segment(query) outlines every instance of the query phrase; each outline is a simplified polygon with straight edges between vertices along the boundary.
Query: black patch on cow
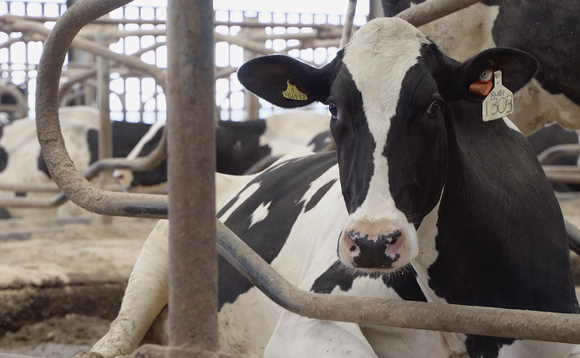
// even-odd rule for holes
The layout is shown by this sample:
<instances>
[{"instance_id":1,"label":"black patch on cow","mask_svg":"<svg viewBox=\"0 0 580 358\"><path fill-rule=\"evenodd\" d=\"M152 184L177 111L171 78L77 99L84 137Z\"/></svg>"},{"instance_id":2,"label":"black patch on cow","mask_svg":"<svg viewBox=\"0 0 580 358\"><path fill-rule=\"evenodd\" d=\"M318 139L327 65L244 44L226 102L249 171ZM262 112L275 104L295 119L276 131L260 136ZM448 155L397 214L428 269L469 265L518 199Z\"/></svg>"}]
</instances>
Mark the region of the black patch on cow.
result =
<instances>
[{"instance_id":1,"label":"black patch on cow","mask_svg":"<svg viewBox=\"0 0 580 358\"><path fill-rule=\"evenodd\" d=\"M141 123L134 123L113 121L112 125L113 157L126 157L150 128L151 124ZM89 165L97 161L99 156L99 134L98 130L92 129L87 129L86 138L90 154ZM46 174L50 179L51 177L44 159L40 152L37 161L37 165L38 169Z\"/></svg>"},{"instance_id":2,"label":"black patch on cow","mask_svg":"<svg viewBox=\"0 0 580 358\"><path fill-rule=\"evenodd\" d=\"M408 70L403 80L395 116L391 120L387 141L384 145L383 154L387 159L389 167L389 188L397 209L406 214L409 220L418 228L423 219L435 206L440 198L445 179L447 145L443 112L444 105L436 83L428 71L424 61L427 50L424 46L423 56L419 62ZM428 112L433 103L439 103L439 113L432 117Z\"/></svg>"},{"instance_id":3,"label":"black patch on cow","mask_svg":"<svg viewBox=\"0 0 580 358\"><path fill-rule=\"evenodd\" d=\"M559 1L555 0L537 1L525 0L518 2L517 6L511 2L504 0L496 0L495 4L499 4L499 13L492 30L493 38L498 47L512 47L528 52L536 58L541 65L536 78L547 91L553 94L563 94L580 106L580 84L577 80L580 76L580 67L578 63L580 52L577 45L580 34L580 2L573 0Z\"/></svg>"},{"instance_id":4,"label":"black patch on cow","mask_svg":"<svg viewBox=\"0 0 580 358\"><path fill-rule=\"evenodd\" d=\"M8 154L6 150L2 147L0 147L0 172L1 172L6 169L8 162Z\"/></svg>"},{"instance_id":5,"label":"black patch on cow","mask_svg":"<svg viewBox=\"0 0 580 358\"><path fill-rule=\"evenodd\" d=\"M271 149L268 145L260 146L260 138L266 129L266 120L250 120L245 122L225 121L220 121L216 129L216 170L220 173L237 175L242 174L254 164L271 153Z\"/></svg>"},{"instance_id":6,"label":"black patch on cow","mask_svg":"<svg viewBox=\"0 0 580 358\"><path fill-rule=\"evenodd\" d=\"M566 129L557 124L553 124L548 126L544 127L527 137L536 155L538 155L544 151L554 146L562 144L578 144L579 138L577 132ZM578 161L578 156L568 156L557 158L549 162L550 165L577 165ZM580 185L576 184L556 183L552 183L554 190L562 192L580 191Z\"/></svg>"},{"instance_id":7,"label":"black patch on cow","mask_svg":"<svg viewBox=\"0 0 580 358\"><path fill-rule=\"evenodd\" d=\"M0 219L10 219L12 217L10 213L6 208L2 207L0 207Z\"/></svg>"},{"instance_id":8,"label":"black patch on cow","mask_svg":"<svg viewBox=\"0 0 580 358\"><path fill-rule=\"evenodd\" d=\"M332 115L330 127L333 137L337 144L337 154L338 160L341 164L339 169L342 191L348 213L352 214L364 201L368 192L370 180L374 172L373 154L376 144L370 132L366 116L363 110L363 103L362 94L358 90L347 67L343 66L332 86L328 103L337 107L337 116ZM356 136L356 140L351 139Z\"/></svg>"},{"instance_id":9,"label":"black patch on cow","mask_svg":"<svg viewBox=\"0 0 580 358\"><path fill-rule=\"evenodd\" d=\"M288 163L268 170L250 182L246 188L259 182L260 188L235 210L224 223L269 264L277 257L285 242L296 220L303 210L306 203L301 200L310 187L310 183L336 164L336 157L333 152L289 160ZM220 256L218 260L219 274L219 309L225 304L234 302L239 295L248 291L253 286L239 272ZM268 214L264 220L251 225L251 215L261 204L269 203ZM231 205L227 205L218 212L218 217L222 216ZM239 200L237 195L232 202Z\"/></svg>"},{"instance_id":10,"label":"black patch on cow","mask_svg":"<svg viewBox=\"0 0 580 358\"><path fill-rule=\"evenodd\" d=\"M568 130L557 124L554 124L544 127L527 137L536 155L538 155L544 151L554 146L562 144L578 144L579 140L578 133L575 131ZM577 165L578 156L569 156L557 158L549 163L552 165Z\"/></svg>"},{"instance_id":11,"label":"black patch on cow","mask_svg":"<svg viewBox=\"0 0 580 358\"><path fill-rule=\"evenodd\" d=\"M332 139L332 136L329 130L316 135L308 144L308 148L309 147L313 146L312 151L314 152L318 152L328 146Z\"/></svg>"},{"instance_id":12,"label":"black patch on cow","mask_svg":"<svg viewBox=\"0 0 580 358\"><path fill-rule=\"evenodd\" d=\"M382 0L382 5L385 18L386 17L392 17L404 10L410 7L411 3L411 0ZM423 2L426 0L414 0L413 3L418 4Z\"/></svg>"},{"instance_id":13,"label":"black patch on cow","mask_svg":"<svg viewBox=\"0 0 580 358\"><path fill-rule=\"evenodd\" d=\"M216 129L216 171L220 173L235 175L243 174L247 170L254 164L271 153L271 149L268 145L260 146L260 137L265 131L267 123L263 120L250 120L245 122L223 121L218 122ZM149 185L156 185L167 181L167 161L165 161L155 169L142 172L133 172L133 180L130 186ZM163 126L155 134L143 147L141 151L138 155L139 157L147 155L155 149L160 141L162 134Z\"/></svg>"},{"instance_id":14,"label":"black patch on cow","mask_svg":"<svg viewBox=\"0 0 580 358\"><path fill-rule=\"evenodd\" d=\"M447 127L449 139L449 161L446 184L439 210L438 231L436 246L439 256L429 268L429 285L439 297L444 297L449 303L506 308L571 313L579 312L572 282L565 228L557 201L529 144L521 134L508 128L503 120L484 122L472 114L480 112L481 102L465 99L445 109L453 112ZM474 336L468 336L467 345L469 356L497 357L497 350L514 340ZM537 213L530 217L529 212Z\"/></svg>"},{"instance_id":15,"label":"black patch on cow","mask_svg":"<svg viewBox=\"0 0 580 358\"><path fill-rule=\"evenodd\" d=\"M156 185L167 181L167 158L157 167L153 169L141 172L133 172L133 179L131 185L132 187L142 185ZM142 157L151 153L158 145L162 137L165 126L161 126L157 131L142 147L141 151L139 152L138 157Z\"/></svg>"},{"instance_id":16,"label":"black patch on cow","mask_svg":"<svg viewBox=\"0 0 580 358\"><path fill-rule=\"evenodd\" d=\"M315 281L310 290L316 293L330 294L338 286L344 293L350 290L355 279L361 277L369 277L375 279L380 278L387 287L394 289L401 298L405 300L418 301L426 302L426 299L416 280L417 274L410 265L395 272L391 273L382 273L376 272L370 273L350 268L345 266L339 261L337 261L319 277Z\"/></svg>"},{"instance_id":17,"label":"black patch on cow","mask_svg":"<svg viewBox=\"0 0 580 358\"><path fill-rule=\"evenodd\" d=\"M307 212L314 208L322 198L334 184L337 180L338 179L332 179L331 181L319 188L319 189L311 198L306 205L304 211Z\"/></svg>"},{"instance_id":18,"label":"black patch on cow","mask_svg":"<svg viewBox=\"0 0 580 358\"><path fill-rule=\"evenodd\" d=\"M499 6L499 12L492 29L492 35L496 46L514 48L528 52L538 60L541 65L536 78L547 91L553 94L563 94L580 106L580 84L577 80L580 76L580 68L577 64L580 55L577 44L580 33L580 2L571 0L560 1L554 0L541 1L525 0L521 1L516 4L507 0L486 0L481 3L490 6ZM382 0L384 15L388 17L393 16L406 9L410 6L411 0ZM415 5L425 0L416 0Z\"/></svg>"},{"instance_id":19,"label":"black patch on cow","mask_svg":"<svg viewBox=\"0 0 580 358\"><path fill-rule=\"evenodd\" d=\"M8 154L6 150L2 147L0 145L0 172L1 172L6 169L8 162ZM2 139L4 126L0 126L0 139Z\"/></svg>"}]
</instances>

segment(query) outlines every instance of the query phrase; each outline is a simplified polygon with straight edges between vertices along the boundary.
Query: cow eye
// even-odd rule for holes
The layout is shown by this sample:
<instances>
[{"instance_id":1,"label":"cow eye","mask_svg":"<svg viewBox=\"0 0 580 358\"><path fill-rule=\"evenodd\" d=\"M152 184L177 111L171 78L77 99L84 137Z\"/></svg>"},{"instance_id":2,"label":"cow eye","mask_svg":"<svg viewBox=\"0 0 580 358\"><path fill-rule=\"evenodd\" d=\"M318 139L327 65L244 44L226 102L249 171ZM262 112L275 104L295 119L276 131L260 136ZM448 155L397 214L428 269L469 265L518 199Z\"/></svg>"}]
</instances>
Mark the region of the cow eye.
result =
<instances>
[{"instance_id":1,"label":"cow eye","mask_svg":"<svg viewBox=\"0 0 580 358\"><path fill-rule=\"evenodd\" d=\"M332 118L332 119L336 119L338 111L336 105L332 104L329 104L328 109L331 114Z\"/></svg>"},{"instance_id":2,"label":"cow eye","mask_svg":"<svg viewBox=\"0 0 580 358\"><path fill-rule=\"evenodd\" d=\"M440 108L441 106L439 101L433 101L430 105L427 111L428 116L430 117L434 117L438 115L440 110Z\"/></svg>"}]
</instances>

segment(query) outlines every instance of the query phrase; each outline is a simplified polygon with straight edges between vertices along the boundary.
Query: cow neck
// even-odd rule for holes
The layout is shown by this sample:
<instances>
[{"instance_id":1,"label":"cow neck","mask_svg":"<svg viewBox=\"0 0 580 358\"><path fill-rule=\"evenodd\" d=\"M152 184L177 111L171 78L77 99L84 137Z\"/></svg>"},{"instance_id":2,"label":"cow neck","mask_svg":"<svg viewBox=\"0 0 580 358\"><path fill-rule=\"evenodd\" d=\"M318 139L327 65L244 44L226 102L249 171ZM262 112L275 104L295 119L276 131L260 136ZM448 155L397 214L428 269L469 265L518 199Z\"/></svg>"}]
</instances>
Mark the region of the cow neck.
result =
<instances>
[{"instance_id":1,"label":"cow neck","mask_svg":"<svg viewBox=\"0 0 580 358\"><path fill-rule=\"evenodd\" d=\"M471 114L480 109L480 102L465 99L449 107L452 116L446 116L449 148L446 186L438 209L437 230L434 245L437 254L434 262L420 262L421 266L427 269L426 278L429 288L435 296L445 299L449 303L564 312L577 311L571 276L565 230L559 206L542 170L524 136L510 128L501 120L483 123ZM539 257L545 258L543 262L537 262Z\"/></svg>"}]
</instances>

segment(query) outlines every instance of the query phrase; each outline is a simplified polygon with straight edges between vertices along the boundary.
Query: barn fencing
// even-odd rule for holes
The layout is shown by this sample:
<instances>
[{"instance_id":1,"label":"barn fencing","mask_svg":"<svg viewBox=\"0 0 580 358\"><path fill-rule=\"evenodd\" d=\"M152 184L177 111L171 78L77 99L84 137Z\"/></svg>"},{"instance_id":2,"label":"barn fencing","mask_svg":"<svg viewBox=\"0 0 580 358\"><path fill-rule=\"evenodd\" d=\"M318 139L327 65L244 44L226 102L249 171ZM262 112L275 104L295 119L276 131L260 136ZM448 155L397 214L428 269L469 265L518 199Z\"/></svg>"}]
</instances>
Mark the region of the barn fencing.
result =
<instances>
[{"instance_id":1,"label":"barn fencing","mask_svg":"<svg viewBox=\"0 0 580 358\"><path fill-rule=\"evenodd\" d=\"M215 258L214 231L217 227L219 252L267 295L288 310L313 318L354 322L515 338L580 343L580 316L541 312L529 312L492 308L458 306L442 304L398 301L351 297L335 297L304 292L290 285L222 224L215 220L215 212L199 213L212 219L197 223L194 232L180 213L196 213L195 202L211 203L213 192L201 190L193 193L192 186L184 185L182 191L168 202L167 197L141 194L112 193L94 188L71 167L57 166L57 162L70 160L60 136L54 136L49 129L57 125L58 95L48 89L58 82L68 44L83 25L102 15L103 6L110 10L123 5L125 1L99 0L100 9L93 8L96 2L87 0L64 15L47 41L47 46L39 71L39 91L37 99L39 136L43 153L56 182L66 195L78 205L93 212L109 215L167 218L168 204L174 225L170 233L170 257L176 248L205 258L198 263L190 258L171 259L170 287L170 307L182 307L178 304L183 298L179 292L195 292L195 300L188 313L170 314L170 348L146 348L140 353L146 357L160 356L167 351L176 357L188 352L195 352L201 357L217 357L216 348L215 311L204 311L205 305L196 306L196 302L215 301L215 262L207 262ZM191 66L192 60L182 64L175 57L169 64L168 95L171 99L172 113L178 114L170 123L170 142L167 147L173 158L186 143L173 143L172 131L200 132L200 139L205 146L192 152L186 163L203 163L199 165L181 165L170 168L170 187L177 187L192 179L199 179L208 187L213 185L212 131L199 126L212 127L213 122L208 114L213 111L213 100L200 91L211 86L212 79ZM196 52L190 55L200 63L211 64L212 42L198 36L178 36L188 25L184 15L200 24L202 33L211 34L212 25L208 23L209 16L202 16L209 8L201 1L187 2L186 8L180 8L175 1L169 31L171 52L176 53L195 45ZM191 277L201 277L212 289L205 291L194 290L198 282L191 282ZM185 119L182 114L189 110L196 111L196 123ZM179 87L189 84L194 93L179 92ZM210 322L203 329L188 317L195 317L198 322ZM180 70L194 75L175 77L178 65ZM199 103L192 106L189 96L195 96ZM197 233L195 243L188 239L193 232ZM206 84L196 83L196 79L203 79ZM187 338L196 336L193 343ZM213 267L209 272L202 269Z\"/></svg>"},{"instance_id":2,"label":"barn fencing","mask_svg":"<svg viewBox=\"0 0 580 358\"><path fill-rule=\"evenodd\" d=\"M215 46L216 92L216 117L225 120L242 120L248 118L263 118L272 114L274 109L268 102L252 103L237 80L234 72L246 60L257 54L286 53L310 63L323 64L334 56L339 46L344 15L215 10L213 14L216 36ZM17 16L24 20L40 22L50 29L67 7L65 0L56 3L9 1L0 4L0 62L2 66L2 79L27 89L26 115L35 116L34 100L38 62L42 51L44 38L37 33L23 32L11 32L7 15ZM101 42L114 52L136 57L148 64L164 69L167 65L167 51L165 31L166 8L161 6L126 6L111 12L106 19L98 20L99 25L90 25L81 31L80 36L95 40L101 27ZM167 107L165 95L155 79L125 66L113 66L110 71L111 78L109 99L112 119L151 123L157 120L165 120ZM69 80L61 99L62 105L96 105L95 56L72 49L64 61L63 79ZM354 20L354 25L360 25L366 21L366 16L357 16Z\"/></svg>"}]
</instances>

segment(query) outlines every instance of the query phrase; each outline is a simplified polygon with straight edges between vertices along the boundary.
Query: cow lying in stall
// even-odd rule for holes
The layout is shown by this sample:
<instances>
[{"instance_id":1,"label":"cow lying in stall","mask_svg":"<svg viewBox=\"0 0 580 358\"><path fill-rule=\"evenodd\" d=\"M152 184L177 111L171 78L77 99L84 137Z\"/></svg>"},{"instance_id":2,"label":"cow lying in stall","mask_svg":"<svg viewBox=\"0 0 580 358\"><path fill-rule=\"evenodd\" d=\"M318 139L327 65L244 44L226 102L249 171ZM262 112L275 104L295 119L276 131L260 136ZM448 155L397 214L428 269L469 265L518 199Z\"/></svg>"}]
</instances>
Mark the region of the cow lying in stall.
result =
<instances>
[{"instance_id":1,"label":"cow lying in stall","mask_svg":"<svg viewBox=\"0 0 580 358\"><path fill-rule=\"evenodd\" d=\"M318 70L286 56L267 56L248 61L238 72L239 79L249 90L281 107L295 107L318 101L329 105L332 132L338 152L285 158L260 175L236 178L217 175L219 218L289 281L305 290L323 293L572 313L579 312L570 272L569 257L562 215L552 190L527 140L507 118L482 122L482 98L469 92L469 87L486 69L502 70L505 86L515 92L534 76L538 63L528 54L512 49L490 49L461 64L443 55L431 41L402 19L376 19L363 26L332 62ZM450 356L552 358L570 357L576 347L564 344L372 326L308 319L280 309L241 276L231 265L219 258L219 329L221 350L256 357L444 357ZM167 300L167 221L161 221L149 237L133 270L120 313L107 333L86 356L107 358L132 353Z\"/></svg>"},{"instance_id":2,"label":"cow lying in stall","mask_svg":"<svg viewBox=\"0 0 580 358\"><path fill-rule=\"evenodd\" d=\"M313 110L291 112L278 115L273 115L263 120L250 120L242 122L228 121L219 121L216 128L216 169L218 173L237 175L243 174L263 159L268 157L277 159L286 154L297 151L310 150L317 152L323 150L331 143L332 139L328 130L328 119L326 115L316 114ZM160 165L153 169L142 172L133 172L127 169L118 169L113 172L114 180L126 191L139 191L145 187L161 184L167 181L167 160ZM149 154L159 143L166 122L157 122L135 147L127 158L131 159Z\"/></svg>"},{"instance_id":3,"label":"cow lying in stall","mask_svg":"<svg viewBox=\"0 0 580 358\"><path fill-rule=\"evenodd\" d=\"M556 122L569 129L580 129L580 86L576 79L580 77L580 66L576 59L580 58L580 49L577 45L580 32L580 2L575 0L524 0L520 1L506 0L486 0L420 27L421 31L437 44L443 53L462 62L479 52L492 47L509 47L526 51L535 57L540 63L540 68L534 79L515 94L516 110L510 118L524 134L528 135L549 123ZM414 4L432 0L381 0L385 16L394 16Z\"/></svg>"},{"instance_id":4,"label":"cow lying in stall","mask_svg":"<svg viewBox=\"0 0 580 358\"><path fill-rule=\"evenodd\" d=\"M42 156L36 133L36 124L34 119L22 118L0 127L0 184L34 184L51 183L52 180ZM99 111L94 108L82 106L64 107L59 110L62 132L68 150L77 169L83 172L91 164L98 159L98 132L100 124ZM112 122L113 146L113 156L125 158L151 126L143 123ZM0 209L0 217L5 218L21 214L20 210L12 208L8 211Z\"/></svg>"}]
</instances>

